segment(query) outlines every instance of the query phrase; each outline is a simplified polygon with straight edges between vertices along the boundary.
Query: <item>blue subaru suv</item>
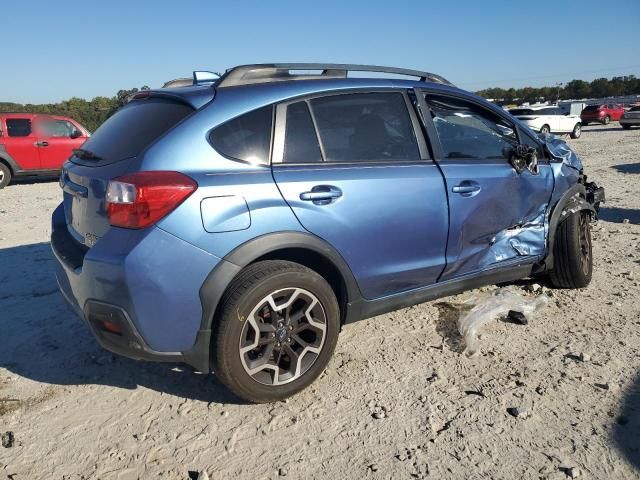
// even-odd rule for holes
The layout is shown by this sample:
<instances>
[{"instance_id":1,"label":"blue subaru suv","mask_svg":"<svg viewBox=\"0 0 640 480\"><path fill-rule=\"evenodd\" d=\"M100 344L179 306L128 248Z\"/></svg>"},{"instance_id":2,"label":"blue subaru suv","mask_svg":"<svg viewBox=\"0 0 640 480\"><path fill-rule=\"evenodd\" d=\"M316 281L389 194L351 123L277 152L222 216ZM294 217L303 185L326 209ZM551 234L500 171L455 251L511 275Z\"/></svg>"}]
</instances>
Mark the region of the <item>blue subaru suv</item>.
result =
<instances>
[{"instance_id":1,"label":"blue subaru suv","mask_svg":"<svg viewBox=\"0 0 640 480\"><path fill-rule=\"evenodd\" d=\"M56 257L57 280L62 293L105 349L136 359L183 362L203 372L212 372L239 397L256 403L280 400L302 390L321 374L334 351L342 325L483 285L545 274L559 288L583 288L590 282L592 270L590 222L594 221L605 191L586 179L579 157L560 139L549 136L540 137L506 111L427 72L372 66L332 64L268 64L238 66L220 75L194 71L193 85L139 92L113 116L65 163L60 181L65 199L53 213L51 245ZM354 71L375 73L367 78L349 76Z\"/></svg>"}]
</instances>

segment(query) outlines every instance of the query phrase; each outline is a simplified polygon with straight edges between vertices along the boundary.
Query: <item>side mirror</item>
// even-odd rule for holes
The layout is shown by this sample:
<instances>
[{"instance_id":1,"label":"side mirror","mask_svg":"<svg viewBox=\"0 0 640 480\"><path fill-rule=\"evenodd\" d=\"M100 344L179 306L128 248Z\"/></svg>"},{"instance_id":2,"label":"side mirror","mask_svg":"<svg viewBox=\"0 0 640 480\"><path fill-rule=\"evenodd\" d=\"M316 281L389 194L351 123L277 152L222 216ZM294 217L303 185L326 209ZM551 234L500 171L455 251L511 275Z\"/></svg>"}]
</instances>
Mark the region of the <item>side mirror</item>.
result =
<instances>
[{"instance_id":1,"label":"side mirror","mask_svg":"<svg viewBox=\"0 0 640 480\"><path fill-rule=\"evenodd\" d=\"M81 137L82 135L82 133L78 130L76 129L71 132L70 137L71 139L75 139Z\"/></svg>"},{"instance_id":2,"label":"side mirror","mask_svg":"<svg viewBox=\"0 0 640 480\"><path fill-rule=\"evenodd\" d=\"M512 153L510 160L511 164L516 171L519 174L528 169L533 175L537 175L539 172L538 166L537 151L536 149L527 145L518 145Z\"/></svg>"}]
</instances>

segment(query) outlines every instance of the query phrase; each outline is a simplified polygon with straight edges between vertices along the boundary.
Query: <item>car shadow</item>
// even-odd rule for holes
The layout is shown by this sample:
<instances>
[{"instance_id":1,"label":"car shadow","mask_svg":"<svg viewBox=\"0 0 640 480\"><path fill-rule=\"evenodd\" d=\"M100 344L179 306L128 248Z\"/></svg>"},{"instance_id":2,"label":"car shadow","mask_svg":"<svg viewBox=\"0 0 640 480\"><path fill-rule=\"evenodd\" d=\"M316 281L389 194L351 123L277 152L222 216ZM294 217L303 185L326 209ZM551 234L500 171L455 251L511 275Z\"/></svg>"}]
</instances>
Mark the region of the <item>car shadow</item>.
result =
<instances>
[{"instance_id":1,"label":"car shadow","mask_svg":"<svg viewBox=\"0 0 640 480\"><path fill-rule=\"evenodd\" d=\"M212 375L201 374L184 365L136 361L114 355L102 349L82 322L70 309L58 290L54 272L54 259L48 242L0 249L0 284L4 287L0 294L0 327L1 335L0 366L17 375L38 382L56 385L80 385L99 384L133 390L140 386L179 397L212 403L245 404L231 393Z\"/></svg>"},{"instance_id":2,"label":"car shadow","mask_svg":"<svg viewBox=\"0 0 640 480\"><path fill-rule=\"evenodd\" d=\"M614 207L600 207L598 214L598 218L601 220L614 223L626 223L625 220L633 224L640 224L640 209L634 209Z\"/></svg>"},{"instance_id":3,"label":"car shadow","mask_svg":"<svg viewBox=\"0 0 640 480\"><path fill-rule=\"evenodd\" d=\"M621 173L630 174L640 174L640 163L633 163L629 164L625 164L615 165L611 167Z\"/></svg>"},{"instance_id":4,"label":"car shadow","mask_svg":"<svg viewBox=\"0 0 640 480\"><path fill-rule=\"evenodd\" d=\"M9 185L4 188L9 188L14 185L27 185L41 183L50 183L59 181L59 175L55 176L24 176L14 177Z\"/></svg>"},{"instance_id":5,"label":"car shadow","mask_svg":"<svg viewBox=\"0 0 640 480\"><path fill-rule=\"evenodd\" d=\"M623 455L636 469L640 470L640 373L638 373L634 381L630 387L624 391L624 397L622 401L621 408L615 419L611 435L613 443Z\"/></svg>"},{"instance_id":6,"label":"car shadow","mask_svg":"<svg viewBox=\"0 0 640 480\"><path fill-rule=\"evenodd\" d=\"M592 125L583 126L582 133L601 133L613 131L621 131L619 132L626 131L622 127L616 124L617 125L611 126L612 125L606 126L602 125L602 126L597 125L591 126Z\"/></svg>"}]
</instances>

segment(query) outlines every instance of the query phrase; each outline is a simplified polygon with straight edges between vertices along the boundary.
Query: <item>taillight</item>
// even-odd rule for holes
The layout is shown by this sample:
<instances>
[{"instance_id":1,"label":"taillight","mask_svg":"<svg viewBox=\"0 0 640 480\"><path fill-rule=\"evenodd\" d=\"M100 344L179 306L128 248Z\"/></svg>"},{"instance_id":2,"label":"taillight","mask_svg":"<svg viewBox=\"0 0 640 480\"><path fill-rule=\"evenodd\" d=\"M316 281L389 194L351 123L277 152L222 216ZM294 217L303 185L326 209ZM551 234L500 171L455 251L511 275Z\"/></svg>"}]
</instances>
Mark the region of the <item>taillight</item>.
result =
<instances>
[{"instance_id":1,"label":"taillight","mask_svg":"<svg viewBox=\"0 0 640 480\"><path fill-rule=\"evenodd\" d=\"M106 211L111 225L125 228L138 229L147 227L156 223L176 208L197 189L197 183L189 177L178 172L166 171L149 171L126 175L110 181L107 188L106 197Z\"/></svg>"}]
</instances>

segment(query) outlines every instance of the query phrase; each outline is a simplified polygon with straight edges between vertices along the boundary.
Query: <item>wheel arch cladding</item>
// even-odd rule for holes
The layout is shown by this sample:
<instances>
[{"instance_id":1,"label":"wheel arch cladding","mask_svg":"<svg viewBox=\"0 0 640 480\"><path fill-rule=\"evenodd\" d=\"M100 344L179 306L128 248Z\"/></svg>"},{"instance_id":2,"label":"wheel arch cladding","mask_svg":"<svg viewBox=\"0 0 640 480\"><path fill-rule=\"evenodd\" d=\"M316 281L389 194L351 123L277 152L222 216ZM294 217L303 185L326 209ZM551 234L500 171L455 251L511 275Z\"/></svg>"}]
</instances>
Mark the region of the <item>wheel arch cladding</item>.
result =
<instances>
[{"instance_id":1,"label":"wheel arch cladding","mask_svg":"<svg viewBox=\"0 0 640 480\"><path fill-rule=\"evenodd\" d=\"M325 278L334 291L340 305L342 320L344 321L348 304L361 298L360 290L350 269L339 253L323 240L311 234L299 232L278 232L257 237L237 247L226 256L221 263L212 270L200 290L200 295L203 306L202 330L210 330L220 307L219 303L226 289L233 279L244 267L262 260L286 260L299 263L315 271Z\"/></svg>"},{"instance_id":2,"label":"wheel arch cladding","mask_svg":"<svg viewBox=\"0 0 640 480\"><path fill-rule=\"evenodd\" d=\"M580 184L576 184L567 190L560 198L553 208L549 222L549 232L548 249L547 257L545 261L547 268L553 268L553 247L555 240L557 229L561 222L573 213L580 211L589 211L595 216L597 212L592 204L587 201L587 194L584 185Z\"/></svg>"}]
</instances>

